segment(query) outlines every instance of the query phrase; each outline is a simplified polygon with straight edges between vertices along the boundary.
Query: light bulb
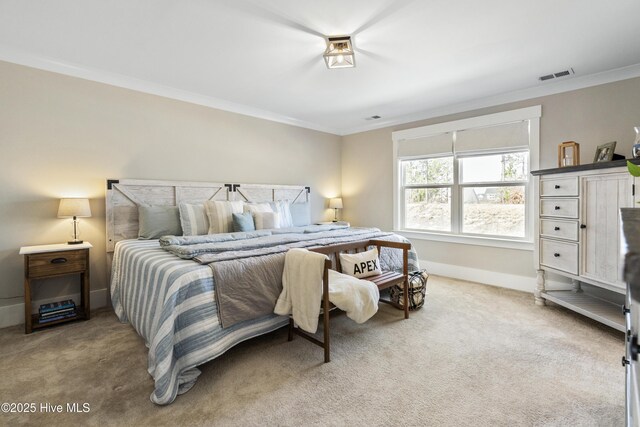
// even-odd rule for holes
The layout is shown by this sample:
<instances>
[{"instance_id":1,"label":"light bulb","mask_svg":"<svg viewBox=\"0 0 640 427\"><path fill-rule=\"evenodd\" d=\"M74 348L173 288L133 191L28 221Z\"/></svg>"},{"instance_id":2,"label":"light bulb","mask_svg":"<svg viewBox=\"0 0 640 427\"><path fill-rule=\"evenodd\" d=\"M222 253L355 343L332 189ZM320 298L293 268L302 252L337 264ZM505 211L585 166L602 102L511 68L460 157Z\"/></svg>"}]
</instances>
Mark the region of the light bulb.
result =
<instances>
[{"instance_id":1,"label":"light bulb","mask_svg":"<svg viewBox=\"0 0 640 427\"><path fill-rule=\"evenodd\" d=\"M343 63L344 59L344 56L341 54L337 56L337 62L339 63Z\"/></svg>"}]
</instances>

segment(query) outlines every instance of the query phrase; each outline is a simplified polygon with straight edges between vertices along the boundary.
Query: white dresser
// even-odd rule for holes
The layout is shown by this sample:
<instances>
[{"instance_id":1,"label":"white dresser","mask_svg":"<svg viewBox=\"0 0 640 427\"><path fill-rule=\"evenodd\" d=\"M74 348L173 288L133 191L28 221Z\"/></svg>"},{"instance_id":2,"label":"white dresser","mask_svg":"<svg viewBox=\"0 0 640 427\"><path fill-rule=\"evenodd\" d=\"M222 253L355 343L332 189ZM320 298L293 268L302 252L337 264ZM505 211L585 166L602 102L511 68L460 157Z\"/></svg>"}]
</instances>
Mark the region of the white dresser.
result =
<instances>
[{"instance_id":1,"label":"white dresser","mask_svg":"<svg viewBox=\"0 0 640 427\"><path fill-rule=\"evenodd\" d=\"M626 331L622 311L626 286L623 275L623 257L621 253L621 235L620 208L634 207L635 192L634 179L626 170L626 161L615 161L604 163L536 171L531 173L538 179L537 186L539 196L536 251L536 266L538 274L535 303L543 306L546 301L552 301L604 323L621 331ZM546 284L548 273L553 273L572 279L573 290L548 290Z\"/></svg>"}]
</instances>

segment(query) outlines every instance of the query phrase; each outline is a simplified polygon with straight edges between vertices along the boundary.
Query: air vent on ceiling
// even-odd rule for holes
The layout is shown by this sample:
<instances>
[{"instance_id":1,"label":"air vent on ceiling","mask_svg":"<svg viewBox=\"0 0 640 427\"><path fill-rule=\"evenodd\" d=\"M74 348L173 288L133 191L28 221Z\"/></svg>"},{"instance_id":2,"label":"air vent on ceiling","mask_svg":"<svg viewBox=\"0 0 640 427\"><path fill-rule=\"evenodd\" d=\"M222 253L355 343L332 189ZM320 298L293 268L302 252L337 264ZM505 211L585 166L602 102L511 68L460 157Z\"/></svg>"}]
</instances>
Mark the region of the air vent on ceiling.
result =
<instances>
[{"instance_id":1,"label":"air vent on ceiling","mask_svg":"<svg viewBox=\"0 0 640 427\"><path fill-rule=\"evenodd\" d=\"M574 74L575 74L573 68L569 68L569 69L554 73L541 76L539 78L540 81L544 81L567 76Z\"/></svg>"},{"instance_id":2,"label":"air vent on ceiling","mask_svg":"<svg viewBox=\"0 0 640 427\"><path fill-rule=\"evenodd\" d=\"M376 120L381 118L382 117L378 115L375 115L365 118L365 120Z\"/></svg>"}]
</instances>

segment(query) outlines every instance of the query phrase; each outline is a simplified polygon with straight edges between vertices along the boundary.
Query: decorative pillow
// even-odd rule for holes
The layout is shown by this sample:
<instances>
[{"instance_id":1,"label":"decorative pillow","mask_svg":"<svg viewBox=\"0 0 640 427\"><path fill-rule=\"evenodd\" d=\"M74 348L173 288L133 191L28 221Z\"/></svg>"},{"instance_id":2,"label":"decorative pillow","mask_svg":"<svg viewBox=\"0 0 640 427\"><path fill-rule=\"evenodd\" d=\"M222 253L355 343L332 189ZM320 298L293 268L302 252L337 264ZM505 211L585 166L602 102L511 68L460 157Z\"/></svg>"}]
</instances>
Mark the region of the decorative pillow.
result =
<instances>
[{"instance_id":1,"label":"decorative pillow","mask_svg":"<svg viewBox=\"0 0 640 427\"><path fill-rule=\"evenodd\" d=\"M280 219L280 223L279 228L286 228L293 227L293 223L290 208L290 204L289 200L279 200L271 203L274 212L278 212Z\"/></svg>"},{"instance_id":2,"label":"decorative pillow","mask_svg":"<svg viewBox=\"0 0 640 427\"><path fill-rule=\"evenodd\" d=\"M180 224L179 208L176 206L138 206L139 230L139 239L156 239L166 235L182 235L182 230Z\"/></svg>"},{"instance_id":3,"label":"decorative pillow","mask_svg":"<svg viewBox=\"0 0 640 427\"><path fill-rule=\"evenodd\" d=\"M245 213L249 212L249 213L253 214L257 212L274 212L274 210L271 205L270 203L266 202L264 203L245 203L243 209Z\"/></svg>"},{"instance_id":4,"label":"decorative pillow","mask_svg":"<svg viewBox=\"0 0 640 427\"><path fill-rule=\"evenodd\" d=\"M269 229L280 228L279 225L280 223L279 214L274 212L257 212L253 214L255 225L256 230Z\"/></svg>"},{"instance_id":5,"label":"decorative pillow","mask_svg":"<svg viewBox=\"0 0 640 427\"><path fill-rule=\"evenodd\" d=\"M232 213L243 213L243 201L206 201L205 206L209 222L209 227L208 234L212 234L232 232L233 230L233 220Z\"/></svg>"},{"instance_id":6,"label":"decorative pillow","mask_svg":"<svg viewBox=\"0 0 640 427\"><path fill-rule=\"evenodd\" d=\"M292 221L293 226L306 226L311 224L310 204L308 201L303 203L293 203L289 205Z\"/></svg>"},{"instance_id":7,"label":"decorative pillow","mask_svg":"<svg viewBox=\"0 0 640 427\"><path fill-rule=\"evenodd\" d=\"M380 264L378 256L378 252L377 248L373 248L373 249L363 252L355 254L340 254L340 260L342 273L350 275L358 278L362 278L381 274Z\"/></svg>"},{"instance_id":8,"label":"decorative pillow","mask_svg":"<svg viewBox=\"0 0 640 427\"><path fill-rule=\"evenodd\" d=\"M244 213L232 213L233 221L233 232L242 232L253 231L256 229L254 224L254 220L252 215L249 211Z\"/></svg>"},{"instance_id":9,"label":"decorative pillow","mask_svg":"<svg viewBox=\"0 0 640 427\"><path fill-rule=\"evenodd\" d=\"M179 203L180 222L184 236L204 235L208 234L209 224L204 204L197 204Z\"/></svg>"}]
</instances>

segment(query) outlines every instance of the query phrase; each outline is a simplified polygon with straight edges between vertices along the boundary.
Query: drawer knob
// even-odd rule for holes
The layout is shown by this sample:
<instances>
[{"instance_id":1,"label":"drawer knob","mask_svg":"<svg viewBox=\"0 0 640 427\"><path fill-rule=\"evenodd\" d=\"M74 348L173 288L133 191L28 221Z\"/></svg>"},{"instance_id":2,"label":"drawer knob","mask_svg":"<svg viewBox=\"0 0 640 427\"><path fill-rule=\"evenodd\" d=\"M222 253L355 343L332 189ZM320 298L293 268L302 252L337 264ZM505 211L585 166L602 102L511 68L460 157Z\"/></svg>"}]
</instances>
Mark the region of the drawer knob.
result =
<instances>
[{"instance_id":1,"label":"drawer knob","mask_svg":"<svg viewBox=\"0 0 640 427\"><path fill-rule=\"evenodd\" d=\"M560 227L556 226L554 228L555 231L560 231Z\"/></svg>"},{"instance_id":2,"label":"drawer knob","mask_svg":"<svg viewBox=\"0 0 640 427\"><path fill-rule=\"evenodd\" d=\"M560 189L560 185L557 185L557 184L553 187L556 189Z\"/></svg>"},{"instance_id":3,"label":"drawer knob","mask_svg":"<svg viewBox=\"0 0 640 427\"><path fill-rule=\"evenodd\" d=\"M560 206L555 205L557 206L553 207L556 209L554 210L560 210Z\"/></svg>"},{"instance_id":4,"label":"drawer knob","mask_svg":"<svg viewBox=\"0 0 640 427\"><path fill-rule=\"evenodd\" d=\"M560 254L558 253L554 253L554 257L557 257L555 258L560 257Z\"/></svg>"},{"instance_id":5,"label":"drawer knob","mask_svg":"<svg viewBox=\"0 0 640 427\"><path fill-rule=\"evenodd\" d=\"M50 263L55 264L62 264L67 262L67 259L62 257L58 258L55 258L50 261Z\"/></svg>"},{"instance_id":6,"label":"drawer knob","mask_svg":"<svg viewBox=\"0 0 640 427\"><path fill-rule=\"evenodd\" d=\"M583 229L587 228L586 224L582 224L581 223L580 228Z\"/></svg>"}]
</instances>

